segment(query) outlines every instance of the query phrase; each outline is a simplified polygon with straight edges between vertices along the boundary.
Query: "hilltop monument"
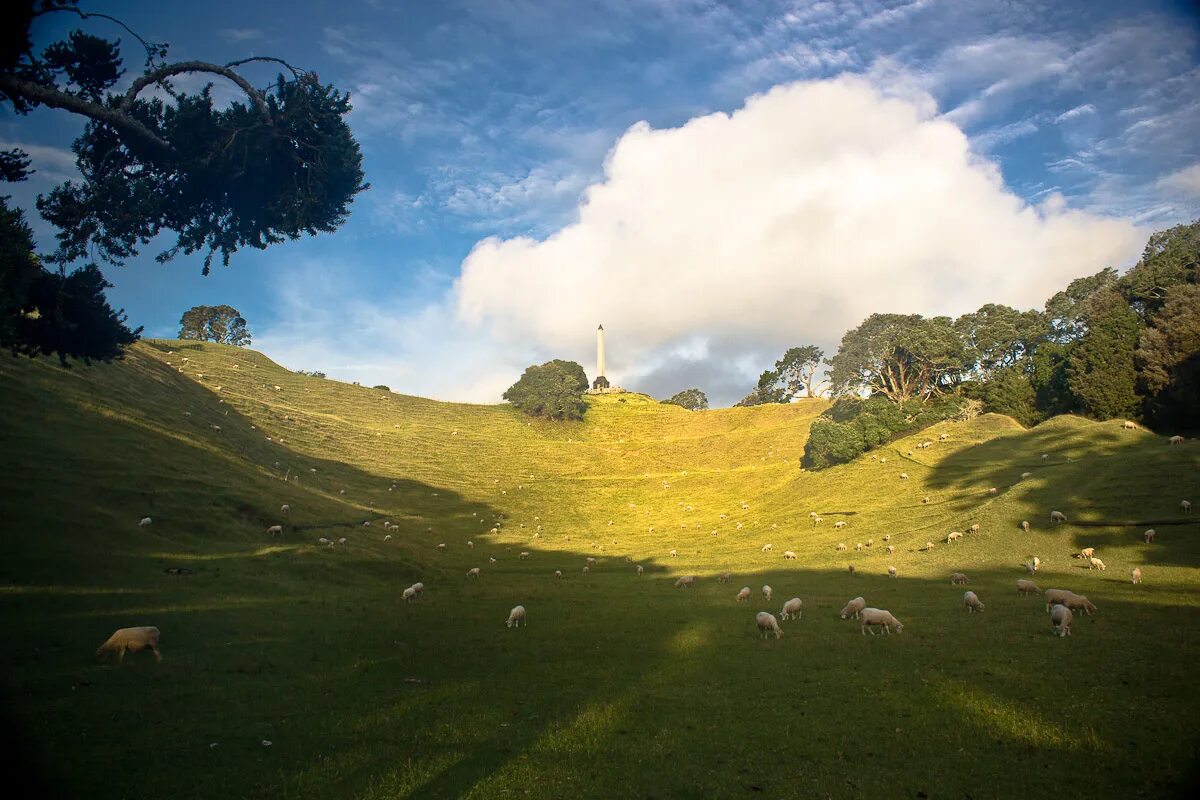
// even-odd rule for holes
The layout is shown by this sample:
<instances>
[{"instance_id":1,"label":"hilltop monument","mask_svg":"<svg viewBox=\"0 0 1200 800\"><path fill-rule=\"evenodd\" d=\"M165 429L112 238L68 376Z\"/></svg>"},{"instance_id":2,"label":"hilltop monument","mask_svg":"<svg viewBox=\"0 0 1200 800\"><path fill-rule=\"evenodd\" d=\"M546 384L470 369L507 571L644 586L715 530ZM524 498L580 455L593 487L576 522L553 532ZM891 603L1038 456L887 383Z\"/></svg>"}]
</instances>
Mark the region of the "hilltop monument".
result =
<instances>
[{"instance_id":1,"label":"hilltop monument","mask_svg":"<svg viewBox=\"0 0 1200 800\"><path fill-rule=\"evenodd\" d=\"M602 324L597 328L597 366L596 375L591 388L586 393L591 394L620 393L626 391L620 387L612 386L606 376L605 343L605 331Z\"/></svg>"}]
</instances>

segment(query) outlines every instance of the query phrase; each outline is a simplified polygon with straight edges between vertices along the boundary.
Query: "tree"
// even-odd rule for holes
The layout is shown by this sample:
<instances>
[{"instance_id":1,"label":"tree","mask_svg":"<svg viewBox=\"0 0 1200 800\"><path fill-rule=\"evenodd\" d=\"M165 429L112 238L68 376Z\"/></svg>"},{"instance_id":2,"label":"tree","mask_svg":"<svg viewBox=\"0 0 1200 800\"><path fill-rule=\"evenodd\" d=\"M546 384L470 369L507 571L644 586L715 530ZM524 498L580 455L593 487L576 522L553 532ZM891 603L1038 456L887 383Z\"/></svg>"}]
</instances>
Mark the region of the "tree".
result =
<instances>
[{"instance_id":1,"label":"tree","mask_svg":"<svg viewBox=\"0 0 1200 800\"><path fill-rule=\"evenodd\" d=\"M830 361L830 377L835 390L840 396L861 392L883 395L896 404L915 398L926 400L952 387L969 367L969 360L962 342L948 317L925 318L917 315L873 314L858 327L846 333L836 354Z\"/></svg>"},{"instance_id":2,"label":"tree","mask_svg":"<svg viewBox=\"0 0 1200 800\"><path fill-rule=\"evenodd\" d=\"M1051 340L1064 343L1078 341L1086 332L1085 307L1088 299L1098 291L1115 286L1118 278L1115 268L1106 268L1093 275L1073 280L1066 289L1057 293L1046 302L1045 313Z\"/></svg>"},{"instance_id":3,"label":"tree","mask_svg":"<svg viewBox=\"0 0 1200 800\"><path fill-rule=\"evenodd\" d=\"M679 406L688 410L695 411L707 410L709 406L708 400L704 392L697 388L692 388L681 391L663 402L666 404L671 404Z\"/></svg>"},{"instance_id":4,"label":"tree","mask_svg":"<svg viewBox=\"0 0 1200 800\"><path fill-rule=\"evenodd\" d=\"M963 386L963 395L982 401L985 411L1011 416L1027 427L1042 421L1043 415L1038 411L1037 396L1030 375L1018 366L1008 366L993 372L985 379Z\"/></svg>"},{"instance_id":5,"label":"tree","mask_svg":"<svg viewBox=\"0 0 1200 800\"><path fill-rule=\"evenodd\" d=\"M57 355L64 366L69 366L67 358L79 358L90 364L92 360L106 361L121 356L122 349L138 339L142 329L131 330L126 326L124 312L111 309L103 292L110 286L96 265L89 265L68 274L62 266L56 271L45 270L35 252L31 231L19 209L9 209L5 198L0 198L0 345L15 354L31 357Z\"/></svg>"},{"instance_id":6,"label":"tree","mask_svg":"<svg viewBox=\"0 0 1200 800\"><path fill-rule=\"evenodd\" d=\"M1108 286L1097 291L1082 304L1082 319L1087 331L1070 353L1067 366L1067 380L1070 390L1085 413L1099 419L1133 416L1140 404L1136 391L1136 375L1134 355L1139 335L1138 317L1115 287Z\"/></svg>"},{"instance_id":7,"label":"tree","mask_svg":"<svg viewBox=\"0 0 1200 800\"><path fill-rule=\"evenodd\" d=\"M816 397L823 385L816 380L816 373L825 359L823 349L812 345L789 348L780 360L776 362L774 371L778 375L777 380L783 384L786 399L781 402L790 402L804 392L807 397Z\"/></svg>"},{"instance_id":8,"label":"tree","mask_svg":"<svg viewBox=\"0 0 1200 800\"><path fill-rule=\"evenodd\" d=\"M251 343L251 335L247 327L247 323L238 310L228 305L217 306L195 306L184 313L181 319L179 338L192 340L209 341L242 347L247 346Z\"/></svg>"},{"instance_id":9,"label":"tree","mask_svg":"<svg viewBox=\"0 0 1200 800\"><path fill-rule=\"evenodd\" d=\"M1182 284L1197 284L1200 279L1200 219L1187 225L1181 225L1151 234L1140 261L1119 279L1118 285L1130 304L1143 320L1147 320L1163 307L1172 288Z\"/></svg>"},{"instance_id":10,"label":"tree","mask_svg":"<svg viewBox=\"0 0 1200 800\"><path fill-rule=\"evenodd\" d=\"M1048 334L1048 324L1044 315L1036 311L1020 311L1004 305L986 304L977 311L959 317L954 324L979 377L984 380L990 379L996 372L1013 368L1028 358L1037 346Z\"/></svg>"},{"instance_id":11,"label":"tree","mask_svg":"<svg viewBox=\"0 0 1200 800\"><path fill-rule=\"evenodd\" d=\"M556 359L543 364L528 367L517 382L504 392L503 398L531 416L542 416L558 420L582 418L587 408L582 396L589 386L583 368L578 363Z\"/></svg>"},{"instance_id":12,"label":"tree","mask_svg":"<svg viewBox=\"0 0 1200 800\"><path fill-rule=\"evenodd\" d=\"M1152 317L1150 326L1142 331L1135 356L1139 371L1139 382L1147 397L1146 409L1148 416L1155 424L1194 428L1200 420L1200 284L1180 284L1166 290L1161 308Z\"/></svg>"},{"instance_id":13,"label":"tree","mask_svg":"<svg viewBox=\"0 0 1200 800\"><path fill-rule=\"evenodd\" d=\"M737 403L734 407L746 407L767 404L788 402L785 398L785 389L778 384L779 374L773 370L766 370L760 375L756 387L745 397Z\"/></svg>"},{"instance_id":14,"label":"tree","mask_svg":"<svg viewBox=\"0 0 1200 800\"><path fill-rule=\"evenodd\" d=\"M174 232L176 242L157 256L163 262L183 253L204 252L204 275L218 253L225 266L240 247L264 248L280 241L337 229L346 219L354 196L365 189L359 148L344 119L350 110L349 96L275 57L253 57L221 65L200 61L166 62L167 45L147 42L113 17L78 10L75 0L18 0L8 19L20 29L10 31L0 52L0 102L20 116L38 108L59 109L89 120L73 147L83 181L67 181L37 201L39 212L58 229L53 263L66 263L92 254L119 265L162 232ZM145 68L123 92L113 91L124 73L119 44L78 30L35 54L29 34L30 23L39 17L58 13L117 24L139 41L146 52ZM171 81L182 75L204 75L231 82L246 97L224 109L214 108L210 84L195 92L185 91ZM238 69L252 63L272 63L285 69L268 88L257 88ZM158 96L143 96L153 88Z\"/></svg>"}]
</instances>

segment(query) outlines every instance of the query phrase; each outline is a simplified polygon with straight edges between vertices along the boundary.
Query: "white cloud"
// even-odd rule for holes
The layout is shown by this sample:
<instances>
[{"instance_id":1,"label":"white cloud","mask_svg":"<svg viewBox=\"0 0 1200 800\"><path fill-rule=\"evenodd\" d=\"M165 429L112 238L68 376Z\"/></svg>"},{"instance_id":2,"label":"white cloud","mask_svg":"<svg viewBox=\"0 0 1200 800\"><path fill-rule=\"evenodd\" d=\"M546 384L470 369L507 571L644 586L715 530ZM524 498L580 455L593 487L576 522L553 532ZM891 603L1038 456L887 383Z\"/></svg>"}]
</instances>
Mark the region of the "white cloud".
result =
<instances>
[{"instance_id":1,"label":"white cloud","mask_svg":"<svg viewBox=\"0 0 1200 800\"><path fill-rule=\"evenodd\" d=\"M34 170L33 179L41 178L56 182L79 177L75 155L70 149L34 144L25 142L0 140L0 150L20 149L30 157L30 167Z\"/></svg>"},{"instance_id":2,"label":"white cloud","mask_svg":"<svg viewBox=\"0 0 1200 800\"><path fill-rule=\"evenodd\" d=\"M251 28L228 28L220 31L221 37L227 42L233 44L258 40L264 38L264 33L261 29Z\"/></svg>"},{"instance_id":3,"label":"white cloud","mask_svg":"<svg viewBox=\"0 0 1200 800\"><path fill-rule=\"evenodd\" d=\"M1055 118L1055 123L1058 124L1087 115L1094 115L1096 112L1096 107L1090 103L1077 106L1061 114Z\"/></svg>"},{"instance_id":4,"label":"white cloud","mask_svg":"<svg viewBox=\"0 0 1200 800\"><path fill-rule=\"evenodd\" d=\"M718 113L696 118L679 128L656 130L642 122L629 129L609 154L603 181L588 188L576 220L542 241L524 237L480 241L465 261L456 287L458 316L497 342L517 342L570 357L588 357L596 322L609 328L615 377L634 389L637 376L657 368L669 350L702 339L732 364L743 354L807 341L834 348L844 331L875 311L961 314L988 301L1036 307L1071 279L1136 255L1141 234L1131 223L1066 209L1060 197L1034 208L1007 189L995 165L972 155L964 132L936 114L930 99L889 98L863 77L789 84L752 98L732 115Z\"/></svg>"},{"instance_id":5,"label":"white cloud","mask_svg":"<svg viewBox=\"0 0 1200 800\"><path fill-rule=\"evenodd\" d=\"M1158 188L1180 194L1200 197L1200 162L1167 175L1160 179L1156 184Z\"/></svg>"}]
</instances>

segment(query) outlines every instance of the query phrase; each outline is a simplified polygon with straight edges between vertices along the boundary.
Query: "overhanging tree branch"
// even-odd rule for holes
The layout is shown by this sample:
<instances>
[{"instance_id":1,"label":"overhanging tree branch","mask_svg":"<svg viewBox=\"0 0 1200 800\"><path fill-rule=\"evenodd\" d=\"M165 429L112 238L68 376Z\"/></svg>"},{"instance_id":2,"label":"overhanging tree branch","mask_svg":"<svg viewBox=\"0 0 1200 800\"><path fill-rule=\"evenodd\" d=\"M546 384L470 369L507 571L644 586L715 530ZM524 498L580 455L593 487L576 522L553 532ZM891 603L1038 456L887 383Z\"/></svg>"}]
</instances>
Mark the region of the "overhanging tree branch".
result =
<instances>
[{"instance_id":1,"label":"overhanging tree branch","mask_svg":"<svg viewBox=\"0 0 1200 800\"><path fill-rule=\"evenodd\" d=\"M219 75L231 81L244 91L255 107L264 116L269 116L267 105L261 93L243 77L231 68L200 61L188 61L164 66L145 74L134 81L121 103L121 109L128 109L136 99L138 94L150 85L158 83L172 76L189 73L207 73Z\"/></svg>"}]
</instances>

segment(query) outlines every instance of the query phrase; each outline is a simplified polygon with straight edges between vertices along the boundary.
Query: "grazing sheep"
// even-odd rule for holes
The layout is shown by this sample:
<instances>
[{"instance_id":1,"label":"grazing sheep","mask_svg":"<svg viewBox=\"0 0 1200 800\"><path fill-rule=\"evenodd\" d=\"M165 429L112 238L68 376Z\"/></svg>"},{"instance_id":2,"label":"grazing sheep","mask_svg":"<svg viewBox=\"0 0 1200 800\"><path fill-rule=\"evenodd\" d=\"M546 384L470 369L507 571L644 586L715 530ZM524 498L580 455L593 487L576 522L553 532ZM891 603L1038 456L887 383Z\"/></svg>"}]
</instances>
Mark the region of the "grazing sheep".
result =
<instances>
[{"instance_id":1,"label":"grazing sheep","mask_svg":"<svg viewBox=\"0 0 1200 800\"><path fill-rule=\"evenodd\" d=\"M764 600L770 601L772 596L773 591L771 586L764 584L761 589Z\"/></svg>"},{"instance_id":2,"label":"grazing sheep","mask_svg":"<svg viewBox=\"0 0 1200 800\"><path fill-rule=\"evenodd\" d=\"M1069 592L1063 604L1073 611L1078 610L1083 610L1089 617L1097 610L1096 606L1085 596L1075 594Z\"/></svg>"},{"instance_id":3,"label":"grazing sheep","mask_svg":"<svg viewBox=\"0 0 1200 800\"><path fill-rule=\"evenodd\" d=\"M767 638L773 633L777 640L782 637L783 633L775 616L767 612L763 611L756 614L756 622L762 638Z\"/></svg>"},{"instance_id":4,"label":"grazing sheep","mask_svg":"<svg viewBox=\"0 0 1200 800\"><path fill-rule=\"evenodd\" d=\"M953 531L948 534L946 538L946 542L949 543L955 542L959 540L963 537L962 533L957 531Z\"/></svg>"},{"instance_id":5,"label":"grazing sheep","mask_svg":"<svg viewBox=\"0 0 1200 800\"><path fill-rule=\"evenodd\" d=\"M773 550L773 545L769 543L762 545L761 552L765 553Z\"/></svg>"},{"instance_id":6,"label":"grazing sheep","mask_svg":"<svg viewBox=\"0 0 1200 800\"><path fill-rule=\"evenodd\" d=\"M904 626L889 611L872 608L863 608L859 614L861 632L865 636L868 628L872 628L871 635L875 635L874 626L881 626L889 636L894 626L897 634L901 634Z\"/></svg>"},{"instance_id":7,"label":"grazing sheep","mask_svg":"<svg viewBox=\"0 0 1200 800\"><path fill-rule=\"evenodd\" d=\"M833 526L834 530L839 530L847 526L847 521L837 521Z\"/></svg>"},{"instance_id":8,"label":"grazing sheep","mask_svg":"<svg viewBox=\"0 0 1200 800\"><path fill-rule=\"evenodd\" d=\"M1088 547L1082 549L1077 557L1086 560L1090 560L1095 554L1095 547Z\"/></svg>"},{"instance_id":9,"label":"grazing sheep","mask_svg":"<svg viewBox=\"0 0 1200 800\"><path fill-rule=\"evenodd\" d=\"M733 573L726 571L719 574L718 579L719 583L726 584L731 578Z\"/></svg>"},{"instance_id":10,"label":"grazing sheep","mask_svg":"<svg viewBox=\"0 0 1200 800\"><path fill-rule=\"evenodd\" d=\"M920 551L926 552L930 551L934 548L934 544L928 540L923 547L919 548Z\"/></svg>"},{"instance_id":11,"label":"grazing sheep","mask_svg":"<svg viewBox=\"0 0 1200 800\"><path fill-rule=\"evenodd\" d=\"M873 539L868 539L865 544L866 547L869 548L873 547L874 541Z\"/></svg>"},{"instance_id":12,"label":"grazing sheep","mask_svg":"<svg viewBox=\"0 0 1200 800\"><path fill-rule=\"evenodd\" d=\"M1066 517L1062 512L1058 511L1052 511L1050 514L1050 519L1052 523L1060 524L1066 522Z\"/></svg>"},{"instance_id":13,"label":"grazing sheep","mask_svg":"<svg viewBox=\"0 0 1200 800\"><path fill-rule=\"evenodd\" d=\"M489 556L489 563L493 564L497 564L497 560L495 557Z\"/></svg>"},{"instance_id":14,"label":"grazing sheep","mask_svg":"<svg viewBox=\"0 0 1200 800\"><path fill-rule=\"evenodd\" d=\"M855 551L860 551L864 548L862 543L856 543L855 547L854 548Z\"/></svg>"},{"instance_id":15,"label":"grazing sheep","mask_svg":"<svg viewBox=\"0 0 1200 800\"><path fill-rule=\"evenodd\" d=\"M840 612L840 618L844 620L851 616L858 618L862 610L867 606L864 598L860 596L850 600Z\"/></svg>"},{"instance_id":16,"label":"grazing sheep","mask_svg":"<svg viewBox=\"0 0 1200 800\"><path fill-rule=\"evenodd\" d=\"M268 527L267 531L266 531L268 535L283 535L283 530L281 525L275 525Z\"/></svg>"},{"instance_id":17,"label":"grazing sheep","mask_svg":"<svg viewBox=\"0 0 1200 800\"><path fill-rule=\"evenodd\" d=\"M519 553L519 557L521 560L525 560L529 558L530 554L530 553L526 551L521 551L523 552Z\"/></svg>"},{"instance_id":18,"label":"grazing sheep","mask_svg":"<svg viewBox=\"0 0 1200 800\"><path fill-rule=\"evenodd\" d=\"M1145 543L1149 544L1155 542L1156 532L1154 529L1149 529L1145 531L1144 536Z\"/></svg>"},{"instance_id":19,"label":"grazing sheep","mask_svg":"<svg viewBox=\"0 0 1200 800\"><path fill-rule=\"evenodd\" d=\"M585 575L590 574L590 567L588 566L584 566L581 572Z\"/></svg>"},{"instance_id":20,"label":"grazing sheep","mask_svg":"<svg viewBox=\"0 0 1200 800\"><path fill-rule=\"evenodd\" d=\"M963 596L964 604L970 613L973 613L977 610L981 612L985 610L985 606L979 599L975 592L971 591L966 591Z\"/></svg>"},{"instance_id":21,"label":"grazing sheep","mask_svg":"<svg viewBox=\"0 0 1200 800\"><path fill-rule=\"evenodd\" d=\"M636 566L636 574L641 577L644 573L644 567L640 564Z\"/></svg>"},{"instance_id":22,"label":"grazing sheep","mask_svg":"<svg viewBox=\"0 0 1200 800\"><path fill-rule=\"evenodd\" d=\"M970 582L967 576L963 573L959 572L952 573L951 579L952 585L967 584Z\"/></svg>"},{"instance_id":23,"label":"grazing sheep","mask_svg":"<svg viewBox=\"0 0 1200 800\"><path fill-rule=\"evenodd\" d=\"M735 602L741 602L748 601L750 597L751 591L749 587L743 587L737 594L735 598Z\"/></svg>"},{"instance_id":24,"label":"grazing sheep","mask_svg":"<svg viewBox=\"0 0 1200 800\"><path fill-rule=\"evenodd\" d=\"M924 496L926 497L923 497L922 502L923 504L927 504L930 502L930 498L928 496Z\"/></svg>"},{"instance_id":25,"label":"grazing sheep","mask_svg":"<svg viewBox=\"0 0 1200 800\"><path fill-rule=\"evenodd\" d=\"M974 533L978 533L981 529L981 525L978 523L970 525L969 532Z\"/></svg>"},{"instance_id":26,"label":"grazing sheep","mask_svg":"<svg viewBox=\"0 0 1200 800\"><path fill-rule=\"evenodd\" d=\"M1024 579L1018 579L1016 582L1018 592L1021 594L1040 594L1041 590L1039 588L1034 582Z\"/></svg>"},{"instance_id":27,"label":"grazing sheep","mask_svg":"<svg viewBox=\"0 0 1200 800\"><path fill-rule=\"evenodd\" d=\"M1049 589L1045 591L1046 601L1046 611L1050 612L1053 606L1059 604L1065 604L1066 599L1073 594L1070 590L1054 589Z\"/></svg>"},{"instance_id":28,"label":"grazing sheep","mask_svg":"<svg viewBox=\"0 0 1200 800\"><path fill-rule=\"evenodd\" d=\"M901 474L900 472L900 479L903 480L909 480L909 476L906 472L902 472Z\"/></svg>"},{"instance_id":29,"label":"grazing sheep","mask_svg":"<svg viewBox=\"0 0 1200 800\"><path fill-rule=\"evenodd\" d=\"M1131 582L1134 584L1140 584L1142 581L1142 572L1139 567L1135 567L1131 573Z\"/></svg>"},{"instance_id":30,"label":"grazing sheep","mask_svg":"<svg viewBox=\"0 0 1200 800\"><path fill-rule=\"evenodd\" d=\"M1024 563L1023 566L1031 575L1036 574L1040 566L1041 560L1035 556L1031 560Z\"/></svg>"},{"instance_id":31,"label":"grazing sheep","mask_svg":"<svg viewBox=\"0 0 1200 800\"><path fill-rule=\"evenodd\" d=\"M844 551L848 548L847 547L844 543L838 543L835 549L839 551Z\"/></svg>"},{"instance_id":32,"label":"grazing sheep","mask_svg":"<svg viewBox=\"0 0 1200 800\"><path fill-rule=\"evenodd\" d=\"M1102 560L1098 558L1093 557L1088 560L1089 565L1089 569L1097 569L1101 571L1105 571L1106 566Z\"/></svg>"},{"instance_id":33,"label":"grazing sheep","mask_svg":"<svg viewBox=\"0 0 1200 800\"><path fill-rule=\"evenodd\" d=\"M1137 427L1136 423L1127 420L1122 423L1122 429L1129 430L1136 429Z\"/></svg>"},{"instance_id":34,"label":"grazing sheep","mask_svg":"<svg viewBox=\"0 0 1200 800\"><path fill-rule=\"evenodd\" d=\"M677 550L675 549L671 549L669 555L672 557L677 557Z\"/></svg>"},{"instance_id":35,"label":"grazing sheep","mask_svg":"<svg viewBox=\"0 0 1200 800\"><path fill-rule=\"evenodd\" d=\"M890 534L886 534L882 537L882 541L885 543L889 542L891 538Z\"/></svg>"},{"instance_id":36,"label":"grazing sheep","mask_svg":"<svg viewBox=\"0 0 1200 800\"><path fill-rule=\"evenodd\" d=\"M554 575L555 577L559 579L563 578L563 574L561 570L555 570Z\"/></svg>"},{"instance_id":37,"label":"grazing sheep","mask_svg":"<svg viewBox=\"0 0 1200 800\"><path fill-rule=\"evenodd\" d=\"M992 487L987 491L988 495L994 496L998 494L998 488L996 487Z\"/></svg>"},{"instance_id":38,"label":"grazing sheep","mask_svg":"<svg viewBox=\"0 0 1200 800\"><path fill-rule=\"evenodd\" d=\"M823 523L823 518L819 516L815 516L812 521L814 526L817 526Z\"/></svg>"},{"instance_id":39,"label":"grazing sheep","mask_svg":"<svg viewBox=\"0 0 1200 800\"><path fill-rule=\"evenodd\" d=\"M1073 620L1073 615L1070 609L1065 606L1057 605L1050 611L1050 619L1053 627L1054 633L1060 637L1071 635L1070 627Z\"/></svg>"},{"instance_id":40,"label":"grazing sheep","mask_svg":"<svg viewBox=\"0 0 1200 800\"><path fill-rule=\"evenodd\" d=\"M389 541L393 538L391 534L386 534L383 540L384 542Z\"/></svg>"},{"instance_id":41,"label":"grazing sheep","mask_svg":"<svg viewBox=\"0 0 1200 800\"><path fill-rule=\"evenodd\" d=\"M1186 514L1191 513L1192 505L1190 501L1185 499L1186 500L1181 500L1179 506L1182 512Z\"/></svg>"},{"instance_id":42,"label":"grazing sheep","mask_svg":"<svg viewBox=\"0 0 1200 800\"><path fill-rule=\"evenodd\" d=\"M417 597L417 592L412 587L408 587L403 591L402 595L402 599L406 602L413 602Z\"/></svg>"},{"instance_id":43,"label":"grazing sheep","mask_svg":"<svg viewBox=\"0 0 1200 800\"><path fill-rule=\"evenodd\" d=\"M695 582L695 575L686 575L678 578L674 585L677 588L691 588Z\"/></svg>"},{"instance_id":44,"label":"grazing sheep","mask_svg":"<svg viewBox=\"0 0 1200 800\"><path fill-rule=\"evenodd\" d=\"M886 549L887 553L891 554L895 552L895 547L892 545L888 545Z\"/></svg>"},{"instance_id":45,"label":"grazing sheep","mask_svg":"<svg viewBox=\"0 0 1200 800\"><path fill-rule=\"evenodd\" d=\"M1049 456L1049 454L1041 454L1040 457L1040 461L1044 461L1048 460Z\"/></svg>"},{"instance_id":46,"label":"grazing sheep","mask_svg":"<svg viewBox=\"0 0 1200 800\"><path fill-rule=\"evenodd\" d=\"M442 551L446 550L447 546L445 543L439 543L436 547L437 551Z\"/></svg>"},{"instance_id":47,"label":"grazing sheep","mask_svg":"<svg viewBox=\"0 0 1200 800\"><path fill-rule=\"evenodd\" d=\"M149 527L152 523L152 517L144 517L138 522L138 527Z\"/></svg>"},{"instance_id":48,"label":"grazing sheep","mask_svg":"<svg viewBox=\"0 0 1200 800\"><path fill-rule=\"evenodd\" d=\"M784 556L785 560L796 560L797 556L794 552L789 550L790 551L785 551Z\"/></svg>"},{"instance_id":49,"label":"grazing sheep","mask_svg":"<svg viewBox=\"0 0 1200 800\"><path fill-rule=\"evenodd\" d=\"M1022 479L1026 479L1032 476L1033 472L1022 472L1021 477Z\"/></svg>"},{"instance_id":50,"label":"grazing sheep","mask_svg":"<svg viewBox=\"0 0 1200 800\"><path fill-rule=\"evenodd\" d=\"M467 544L468 548L472 549L474 548L474 544L472 540L468 540L466 544Z\"/></svg>"},{"instance_id":51,"label":"grazing sheep","mask_svg":"<svg viewBox=\"0 0 1200 800\"><path fill-rule=\"evenodd\" d=\"M596 564L596 559L593 557L586 557L585 562L586 566L592 566Z\"/></svg>"},{"instance_id":52,"label":"grazing sheep","mask_svg":"<svg viewBox=\"0 0 1200 800\"><path fill-rule=\"evenodd\" d=\"M280 513L285 514L290 513L290 505L286 504L282 504L280 508Z\"/></svg>"},{"instance_id":53,"label":"grazing sheep","mask_svg":"<svg viewBox=\"0 0 1200 800\"><path fill-rule=\"evenodd\" d=\"M115 652L118 656L117 660L119 664L123 663L123 659L126 652L136 652L146 649L151 650L158 662L163 661L159 649L160 630L150 625L118 629L96 650L96 656L102 658L108 653Z\"/></svg>"},{"instance_id":54,"label":"grazing sheep","mask_svg":"<svg viewBox=\"0 0 1200 800\"><path fill-rule=\"evenodd\" d=\"M802 599L795 597L786 602L783 607L779 617L785 620L792 618L797 619L802 619Z\"/></svg>"},{"instance_id":55,"label":"grazing sheep","mask_svg":"<svg viewBox=\"0 0 1200 800\"><path fill-rule=\"evenodd\" d=\"M337 540L337 544L343 546L347 545L347 538L345 537L341 537Z\"/></svg>"},{"instance_id":56,"label":"grazing sheep","mask_svg":"<svg viewBox=\"0 0 1200 800\"><path fill-rule=\"evenodd\" d=\"M318 540L319 543L325 545L331 545L332 541L325 537L320 537Z\"/></svg>"},{"instance_id":57,"label":"grazing sheep","mask_svg":"<svg viewBox=\"0 0 1200 800\"><path fill-rule=\"evenodd\" d=\"M887 572L888 576L891 578L897 578L897 569L893 566L889 566Z\"/></svg>"},{"instance_id":58,"label":"grazing sheep","mask_svg":"<svg viewBox=\"0 0 1200 800\"><path fill-rule=\"evenodd\" d=\"M1168 443L1171 445L1181 444L1185 441L1184 437L1180 435L1175 435L1168 438Z\"/></svg>"},{"instance_id":59,"label":"grazing sheep","mask_svg":"<svg viewBox=\"0 0 1200 800\"><path fill-rule=\"evenodd\" d=\"M1027 521L1022 521L1020 526L1023 531L1027 533L1030 531L1030 523Z\"/></svg>"},{"instance_id":60,"label":"grazing sheep","mask_svg":"<svg viewBox=\"0 0 1200 800\"><path fill-rule=\"evenodd\" d=\"M949 434L947 433L941 433L938 437L939 442L940 441L945 441L949 439Z\"/></svg>"},{"instance_id":61,"label":"grazing sheep","mask_svg":"<svg viewBox=\"0 0 1200 800\"><path fill-rule=\"evenodd\" d=\"M519 627L523 622L527 626L526 608L522 605L516 605L510 612L506 624L508 628Z\"/></svg>"}]
</instances>

